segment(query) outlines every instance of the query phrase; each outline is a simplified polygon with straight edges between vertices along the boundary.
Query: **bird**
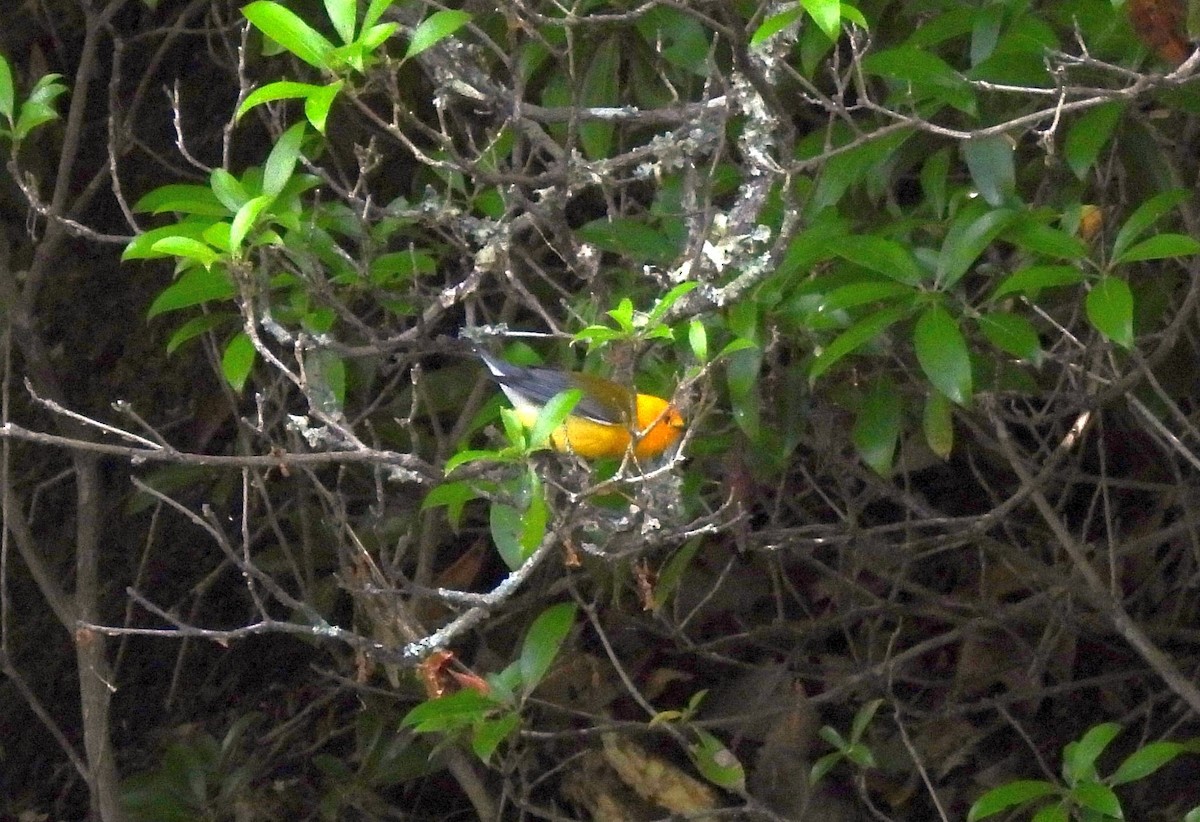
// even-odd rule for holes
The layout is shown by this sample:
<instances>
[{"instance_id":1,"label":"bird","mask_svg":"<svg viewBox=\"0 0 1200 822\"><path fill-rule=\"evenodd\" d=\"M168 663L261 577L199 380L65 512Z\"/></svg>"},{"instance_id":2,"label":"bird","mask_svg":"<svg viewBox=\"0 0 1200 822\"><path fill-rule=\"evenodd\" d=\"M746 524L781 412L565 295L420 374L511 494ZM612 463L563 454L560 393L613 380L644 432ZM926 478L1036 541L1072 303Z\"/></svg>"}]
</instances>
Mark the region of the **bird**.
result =
<instances>
[{"instance_id":1,"label":"bird","mask_svg":"<svg viewBox=\"0 0 1200 822\"><path fill-rule=\"evenodd\" d=\"M656 460L676 445L682 437L686 425L683 415L670 401L657 396L637 393L618 383L593 375L550 368L518 366L479 349L477 354L511 402L522 425L530 428L547 402L555 396L570 389L579 389L581 397L563 423L550 434L550 443L556 451L574 454L589 460L604 458L623 458L631 449L635 459L644 462Z\"/></svg>"}]
</instances>

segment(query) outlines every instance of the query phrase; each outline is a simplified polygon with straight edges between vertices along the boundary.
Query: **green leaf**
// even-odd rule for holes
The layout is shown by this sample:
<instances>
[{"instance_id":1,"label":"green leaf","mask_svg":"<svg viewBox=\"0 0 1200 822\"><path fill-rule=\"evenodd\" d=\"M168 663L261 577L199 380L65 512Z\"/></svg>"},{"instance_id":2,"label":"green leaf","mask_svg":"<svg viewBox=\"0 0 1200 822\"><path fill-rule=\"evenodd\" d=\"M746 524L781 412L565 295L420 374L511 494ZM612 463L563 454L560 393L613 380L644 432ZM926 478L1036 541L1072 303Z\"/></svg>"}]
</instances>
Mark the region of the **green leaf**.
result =
<instances>
[{"instance_id":1,"label":"green leaf","mask_svg":"<svg viewBox=\"0 0 1200 822\"><path fill-rule=\"evenodd\" d=\"M365 26L358 40L359 45L367 52L372 52L393 36L400 27L396 22L376 25Z\"/></svg>"},{"instance_id":2,"label":"green leaf","mask_svg":"<svg viewBox=\"0 0 1200 822\"><path fill-rule=\"evenodd\" d=\"M234 336L227 345L222 357L221 367L222 373L235 392L241 392L249 375L255 360L256 352L252 341L244 331Z\"/></svg>"},{"instance_id":3,"label":"green leaf","mask_svg":"<svg viewBox=\"0 0 1200 822\"><path fill-rule=\"evenodd\" d=\"M1069 794L1080 805L1110 818L1120 819L1124 818L1119 799L1113 791L1106 785L1095 782L1085 782L1074 787Z\"/></svg>"},{"instance_id":4,"label":"green leaf","mask_svg":"<svg viewBox=\"0 0 1200 822\"><path fill-rule=\"evenodd\" d=\"M722 359L736 352L752 349L755 349L759 346L751 340L739 337L735 339L722 348L722 349L717 355L715 359Z\"/></svg>"},{"instance_id":5,"label":"green leaf","mask_svg":"<svg viewBox=\"0 0 1200 822\"><path fill-rule=\"evenodd\" d=\"M976 321L979 328L992 345L1020 359L1029 361L1036 365L1040 363L1042 354L1039 337L1034 327L1025 317L1005 312L993 312L981 316Z\"/></svg>"},{"instance_id":6,"label":"green leaf","mask_svg":"<svg viewBox=\"0 0 1200 822\"><path fill-rule=\"evenodd\" d=\"M944 460L948 459L953 450L954 434L952 415L952 404L945 396L935 389L931 389L928 394L924 408L922 424L926 442L935 455Z\"/></svg>"},{"instance_id":7,"label":"green leaf","mask_svg":"<svg viewBox=\"0 0 1200 822\"><path fill-rule=\"evenodd\" d=\"M58 119L58 112L49 105L27 101L22 105L15 125L13 129L13 136L15 140L22 140L26 137L40 125Z\"/></svg>"},{"instance_id":8,"label":"green leaf","mask_svg":"<svg viewBox=\"0 0 1200 822\"><path fill-rule=\"evenodd\" d=\"M1061 48L1058 33L1044 21L1045 15L1029 13L1026 7L1019 8L992 5L979 17L972 35L982 35L977 39L973 39L972 66L970 77L974 80L989 80L996 83L1019 84L1049 89L1054 82L1045 63L1046 51ZM973 10L976 15L984 9ZM995 47L989 47L989 39Z\"/></svg>"},{"instance_id":9,"label":"green leaf","mask_svg":"<svg viewBox=\"0 0 1200 822\"><path fill-rule=\"evenodd\" d=\"M423 733L456 730L484 720L489 712L496 707L495 701L473 689L464 689L447 695L428 700L417 705L402 718L400 725L411 728L418 733Z\"/></svg>"},{"instance_id":10,"label":"green leaf","mask_svg":"<svg viewBox=\"0 0 1200 822\"><path fill-rule=\"evenodd\" d=\"M829 251L864 268L878 273L892 280L911 286L919 285L929 275L918 262L909 249L901 244L881 237L869 235L853 235L839 238L830 244Z\"/></svg>"},{"instance_id":11,"label":"green leaf","mask_svg":"<svg viewBox=\"0 0 1200 822\"><path fill-rule=\"evenodd\" d=\"M230 242L232 225L227 222L217 222L209 225L202 232L201 239L209 245L215 248L223 254L232 254L232 247Z\"/></svg>"},{"instance_id":12,"label":"green leaf","mask_svg":"<svg viewBox=\"0 0 1200 822\"><path fill-rule=\"evenodd\" d=\"M947 289L956 284L966 273L997 236L1021 213L1007 208L987 211L975 219L970 213L954 221L944 241L938 258L937 271L937 280L940 288Z\"/></svg>"},{"instance_id":13,"label":"green leaf","mask_svg":"<svg viewBox=\"0 0 1200 822\"><path fill-rule=\"evenodd\" d=\"M1119 724L1110 722L1097 725L1091 728L1076 742L1069 743L1064 749L1064 758L1062 768L1064 777L1070 785L1079 781L1094 778L1095 772L1095 761L1122 730Z\"/></svg>"},{"instance_id":14,"label":"green leaf","mask_svg":"<svg viewBox=\"0 0 1200 822\"><path fill-rule=\"evenodd\" d=\"M627 333L631 333L635 330L634 319L634 309L632 300L626 297L621 299L616 308L604 312L613 319L621 330Z\"/></svg>"},{"instance_id":15,"label":"green leaf","mask_svg":"<svg viewBox=\"0 0 1200 822\"><path fill-rule=\"evenodd\" d=\"M909 286L895 282L859 282L835 288L822 298L816 309L820 313L830 314L850 308L881 301L893 301L897 298L913 296L916 292Z\"/></svg>"},{"instance_id":16,"label":"green leaf","mask_svg":"<svg viewBox=\"0 0 1200 822\"><path fill-rule=\"evenodd\" d=\"M426 496L421 505L421 510L443 506L447 507L447 517L453 528L457 531L461 523L462 515L465 505L475 499L479 498L480 494L474 484L468 481L454 481L443 483L435 488Z\"/></svg>"},{"instance_id":17,"label":"green leaf","mask_svg":"<svg viewBox=\"0 0 1200 822\"><path fill-rule=\"evenodd\" d=\"M501 458L501 453L493 450L483 450L477 449L460 451L447 460L444 470L447 475L453 472L456 468L471 462L486 460L497 460Z\"/></svg>"},{"instance_id":18,"label":"green leaf","mask_svg":"<svg viewBox=\"0 0 1200 822\"><path fill-rule=\"evenodd\" d=\"M334 352L326 349L317 349L306 352L304 359L307 384L307 391L310 401L323 413L333 415L340 414L345 404L346 380L346 369L344 360Z\"/></svg>"},{"instance_id":19,"label":"green leaf","mask_svg":"<svg viewBox=\"0 0 1200 822\"><path fill-rule=\"evenodd\" d=\"M28 99L20 106L12 132L13 141L21 141L39 126L47 122L58 119L59 115L53 105L54 100L66 91L66 86L58 82L62 75L55 73L50 73L39 78L31 91Z\"/></svg>"},{"instance_id":20,"label":"green leaf","mask_svg":"<svg viewBox=\"0 0 1200 822\"><path fill-rule=\"evenodd\" d=\"M506 439L515 446L522 450L528 450L527 434L528 432L521 420L520 416L514 409L504 408L501 412L501 419L505 432Z\"/></svg>"},{"instance_id":21,"label":"green leaf","mask_svg":"<svg viewBox=\"0 0 1200 822\"><path fill-rule=\"evenodd\" d=\"M1108 781L1113 787L1147 777L1169 763L1186 750L1185 745L1167 740L1151 743L1129 755L1118 767Z\"/></svg>"},{"instance_id":22,"label":"green leaf","mask_svg":"<svg viewBox=\"0 0 1200 822\"><path fill-rule=\"evenodd\" d=\"M1087 256L1088 246L1084 241L1075 235L1030 218L1018 218L1000 235L1003 240L1010 242L1023 249L1045 256L1068 260L1077 260Z\"/></svg>"},{"instance_id":23,"label":"green leaf","mask_svg":"<svg viewBox=\"0 0 1200 822\"><path fill-rule=\"evenodd\" d=\"M759 339L759 324L761 316L761 309L754 300L741 300L727 307L727 314L726 321L730 330L737 336L748 340L755 341Z\"/></svg>"},{"instance_id":24,"label":"green leaf","mask_svg":"<svg viewBox=\"0 0 1200 822\"><path fill-rule=\"evenodd\" d=\"M431 274L436 271L437 263L433 256L427 252L413 248L409 250L384 254L371 261L368 270L371 282L378 286L387 286L401 284L420 274Z\"/></svg>"},{"instance_id":25,"label":"green leaf","mask_svg":"<svg viewBox=\"0 0 1200 822\"><path fill-rule=\"evenodd\" d=\"M801 4L821 30L832 41L839 40L842 12L840 0L801 0Z\"/></svg>"},{"instance_id":26,"label":"green leaf","mask_svg":"<svg viewBox=\"0 0 1200 822\"><path fill-rule=\"evenodd\" d=\"M492 694L497 701L509 707L514 707L518 704L517 691L521 687L520 676L520 667L518 661L513 661L499 672L485 675L485 679L491 689Z\"/></svg>"},{"instance_id":27,"label":"green leaf","mask_svg":"<svg viewBox=\"0 0 1200 822\"><path fill-rule=\"evenodd\" d=\"M869 31L870 27L866 18L858 8L845 2L841 2L841 19L849 22L857 26L865 31Z\"/></svg>"},{"instance_id":28,"label":"green leaf","mask_svg":"<svg viewBox=\"0 0 1200 822\"><path fill-rule=\"evenodd\" d=\"M213 194L229 213L236 213L251 197L242 182L225 169L219 167L210 172L209 186Z\"/></svg>"},{"instance_id":29,"label":"green leaf","mask_svg":"<svg viewBox=\"0 0 1200 822\"><path fill-rule=\"evenodd\" d=\"M901 428L901 406L899 393L894 383L885 376L877 379L859 407L856 421L851 434L852 441L861 459L881 476L887 476L891 471ZM847 746L840 746L844 753Z\"/></svg>"},{"instance_id":30,"label":"green leaf","mask_svg":"<svg viewBox=\"0 0 1200 822\"><path fill-rule=\"evenodd\" d=\"M973 390L972 377L969 353L965 340L955 320L943 306L936 305L927 309L919 318L914 329L914 341L915 353L925 375L936 388L948 398L960 406L969 403Z\"/></svg>"},{"instance_id":31,"label":"green leaf","mask_svg":"<svg viewBox=\"0 0 1200 822\"><path fill-rule=\"evenodd\" d=\"M534 621L525 635L519 659L522 686L525 694L530 694L542 680L559 653L562 645L575 621L577 609L574 603L561 603L545 609Z\"/></svg>"},{"instance_id":32,"label":"green leaf","mask_svg":"<svg viewBox=\"0 0 1200 822\"><path fill-rule=\"evenodd\" d=\"M1190 192L1182 189L1173 189L1159 194L1149 199L1135 210L1117 233L1111 255L1111 259L1121 259L1125 251L1136 239L1147 231L1152 225L1177 206L1190 198Z\"/></svg>"},{"instance_id":33,"label":"green leaf","mask_svg":"<svg viewBox=\"0 0 1200 822\"><path fill-rule=\"evenodd\" d=\"M646 325L651 325L659 322L674 305L684 296L699 286L699 282L691 281L686 281L673 287L662 297L657 300L646 316Z\"/></svg>"},{"instance_id":34,"label":"green leaf","mask_svg":"<svg viewBox=\"0 0 1200 822\"><path fill-rule=\"evenodd\" d=\"M395 0L371 0L366 11L362 24L362 30L366 30L376 25L386 10L391 7Z\"/></svg>"},{"instance_id":35,"label":"green leaf","mask_svg":"<svg viewBox=\"0 0 1200 822\"><path fill-rule=\"evenodd\" d=\"M876 699L868 702L861 706L855 715L852 723L850 739L852 743L858 743L880 708L884 703L884 699Z\"/></svg>"},{"instance_id":36,"label":"green leaf","mask_svg":"<svg viewBox=\"0 0 1200 822\"><path fill-rule=\"evenodd\" d=\"M43 104L49 104L66 91L66 86L60 82L62 75L58 73L49 73L38 78L30 92L28 101Z\"/></svg>"},{"instance_id":37,"label":"green leaf","mask_svg":"<svg viewBox=\"0 0 1200 822\"><path fill-rule=\"evenodd\" d=\"M751 441L757 441L761 433L761 397L758 388L758 381L762 363L762 351L757 347L743 349L729 357L726 363L725 371L734 421Z\"/></svg>"},{"instance_id":38,"label":"green leaf","mask_svg":"<svg viewBox=\"0 0 1200 822\"><path fill-rule=\"evenodd\" d=\"M220 257L208 244L187 237L175 235L164 237L156 241L151 247L152 251L194 261L209 269Z\"/></svg>"},{"instance_id":39,"label":"green leaf","mask_svg":"<svg viewBox=\"0 0 1200 822\"><path fill-rule=\"evenodd\" d=\"M968 822L975 822L1037 799L1058 794L1059 790L1055 785L1043 780L1017 780L990 790L972 804L967 817Z\"/></svg>"},{"instance_id":40,"label":"green leaf","mask_svg":"<svg viewBox=\"0 0 1200 822\"><path fill-rule=\"evenodd\" d=\"M629 335L628 333L605 326L591 325L582 329L574 335L573 341L584 341L594 346L599 344L616 340L626 339Z\"/></svg>"},{"instance_id":41,"label":"green leaf","mask_svg":"<svg viewBox=\"0 0 1200 822\"><path fill-rule=\"evenodd\" d=\"M1014 147L1007 135L994 136L966 141L960 144L967 166L976 187L989 205L998 208L1016 199L1016 187L1014 153Z\"/></svg>"},{"instance_id":42,"label":"green leaf","mask_svg":"<svg viewBox=\"0 0 1200 822\"><path fill-rule=\"evenodd\" d=\"M843 755L839 752L832 752L821 757L815 762L810 770L809 777L809 785L815 785L835 766L843 759Z\"/></svg>"},{"instance_id":43,"label":"green leaf","mask_svg":"<svg viewBox=\"0 0 1200 822\"><path fill-rule=\"evenodd\" d=\"M15 110L15 89L10 64L4 56L0 53L0 114L12 125Z\"/></svg>"},{"instance_id":44,"label":"green leaf","mask_svg":"<svg viewBox=\"0 0 1200 822\"><path fill-rule=\"evenodd\" d=\"M582 391L578 389L571 389L559 393L550 399L539 412L530 434L530 448L540 448L546 445L551 435L566 419L571 413L582 397Z\"/></svg>"},{"instance_id":45,"label":"green leaf","mask_svg":"<svg viewBox=\"0 0 1200 822\"><path fill-rule=\"evenodd\" d=\"M264 193L273 197L279 194L290 180L300 153L300 145L305 135L306 125L303 121L291 126L282 134L270 153L264 166L262 189Z\"/></svg>"},{"instance_id":46,"label":"green leaf","mask_svg":"<svg viewBox=\"0 0 1200 822\"><path fill-rule=\"evenodd\" d=\"M707 332L703 322L698 319L692 319L688 325L688 341L692 354L699 363L704 364L708 362L708 356L709 352Z\"/></svg>"},{"instance_id":47,"label":"green leaf","mask_svg":"<svg viewBox=\"0 0 1200 822\"><path fill-rule=\"evenodd\" d=\"M520 535L521 561L527 560L536 550L545 536L549 520L549 507L546 501L544 489L540 477L532 472L529 477L530 488L529 495L529 504L523 516L524 529Z\"/></svg>"},{"instance_id":48,"label":"green leaf","mask_svg":"<svg viewBox=\"0 0 1200 822\"><path fill-rule=\"evenodd\" d=\"M861 743L851 743L843 753L847 760L861 768L873 768L878 766L872 751L868 747Z\"/></svg>"},{"instance_id":49,"label":"green leaf","mask_svg":"<svg viewBox=\"0 0 1200 822\"><path fill-rule=\"evenodd\" d=\"M970 55L970 62L972 66L976 66L993 54L997 43L1007 10L1000 6L989 6L978 9L972 31Z\"/></svg>"},{"instance_id":50,"label":"green leaf","mask_svg":"<svg viewBox=\"0 0 1200 822\"><path fill-rule=\"evenodd\" d=\"M337 319L337 313L331 307L317 307L304 311L300 318L302 325L306 330L319 335L328 333Z\"/></svg>"},{"instance_id":51,"label":"green leaf","mask_svg":"<svg viewBox=\"0 0 1200 822\"><path fill-rule=\"evenodd\" d=\"M432 47L468 23L473 18L470 13L459 10L442 10L434 13L424 20L413 30L404 59L409 59Z\"/></svg>"},{"instance_id":52,"label":"green leaf","mask_svg":"<svg viewBox=\"0 0 1200 822\"><path fill-rule=\"evenodd\" d=\"M945 214L947 203L947 181L949 172L950 156L950 149L943 148L929 157L922 166L920 177L921 187L935 217L940 218Z\"/></svg>"},{"instance_id":53,"label":"green leaf","mask_svg":"<svg viewBox=\"0 0 1200 822\"><path fill-rule=\"evenodd\" d=\"M1200 822L1200 806L1198 806L1187 813L1184 818L1184 822Z\"/></svg>"},{"instance_id":54,"label":"green leaf","mask_svg":"<svg viewBox=\"0 0 1200 822\"><path fill-rule=\"evenodd\" d=\"M1068 129L1064 149L1064 155L1068 165L1080 181L1085 178L1098 157L1099 153L1108 142L1125 109L1125 102L1108 102L1097 106L1088 111L1073 125Z\"/></svg>"},{"instance_id":55,"label":"green leaf","mask_svg":"<svg viewBox=\"0 0 1200 822\"><path fill-rule=\"evenodd\" d=\"M524 531L524 512L504 503L492 503L490 510L490 531L498 552L508 567L514 570L523 564L523 551L520 538Z\"/></svg>"},{"instance_id":56,"label":"green leaf","mask_svg":"<svg viewBox=\"0 0 1200 822\"><path fill-rule=\"evenodd\" d=\"M1020 270L1003 280L993 293L990 299L995 300L1009 294L1022 292L1032 295L1044 288L1078 284L1085 279L1082 271L1072 266L1054 265L1037 265Z\"/></svg>"},{"instance_id":57,"label":"green leaf","mask_svg":"<svg viewBox=\"0 0 1200 822\"><path fill-rule=\"evenodd\" d=\"M846 356L874 339L886 329L904 317L908 312L907 308L891 307L872 313L843 332L818 354L809 369L809 382L813 383L834 365Z\"/></svg>"},{"instance_id":58,"label":"green leaf","mask_svg":"<svg viewBox=\"0 0 1200 822\"><path fill-rule=\"evenodd\" d=\"M327 57L329 64L339 70L348 68L358 73L365 73L369 65L375 61L369 52L365 44L359 40L334 48Z\"/></svg>"},{"instance_id":59,"label":"green leaf","mask_svg":"<svg viewBox=\"0 0 1200 822\"><path fill-rule=\"evenodd\" d=\"M669 598L679 587L687 570L703 543L701 539L691 539L670 558L666 564L660 571L653 591L654 603L656 609L665 605Z\"/></svg>"},{"instance_id":60,"label":"green leaf","mask_svg":"<svg viewBox=\"0 0 1200 822\"><path fill-rule=\"evenodd\" d=\"M121 257L122 261L138 259L158 259L174 256L164 251L156 251L152 248L159 240L170 237L183 236L199 241L203 240L205 231L212 226L210 221L190 218L181 222L150 230L135 237L124 250Z\"/></svg>"},{"instance_id":61,"label":"green leaf","mask_svg":"<svg viewBox=\"0 0 1200 822\"><path fill-rule=\"evenodd\" d=\"M157 214L169 211L202 216L219 217L227 217L236 209L226 207L209 186L186 184L170 184L153 190L142 197L133 206L134 211Z\"/></svg>"},{"instance_id":62,"label":"green leaf","mask_svg":"<svg viewBox=\"0 0 1200 822\"><path fill-rule=\"evenodd\" d=\"M240 315L227 312L216 312L195 317L185 323L172 334L166 346L166 352L169 356L184 343L223 324L240 319ZM200 272L205 269L195 269Z\"/></svg>"},{"instance_id":63,"label":"green leaf","mask_svg":"<svg viewBox=\"0 0 1200 822\"><path fill-rule=\"evenodd\" d=\"M606 39L596 50L583 78L581 101L585 107L610 107L618 104L620 97L620 52L618 38L614 36ZM580 123L578 128L580 141L587 159L598 160L609 157L615 128L614 123L609 120L589 120Z\"/></svg>"},{"instance_id":64,"label":"green leaf","mask_svg":"<svg viewBox=\"0 0 1200 822\"><path fill-rule=\"evenodd\" d=\"M1063 801L1057 803L1048 805L1040 809L1032 818L1031 822L1069 822L1070 815ZM1087 822L1094 822L1094 820L1090 820Z\"/></svg>"},{"instance_id":65,"label":"green leaf","mask_svg":"<svg viewBox=\"0 0 1200 822\"><path fill-rule=\"evenodd\" d=\"M734 754L716 737L702 728L694 727L693 731L699 739L697 743L689 747L689 754L697 769L704 778L721 788L739 793L745 791L745 770Z\"/></svg>"},{"instance_id":66,"label":"green leaf","mask_svg":"<svg viewBox=\"0 0 1200 822\"><path fill-rule=\"evenodd\" d=\"M819 180L808 207L814 215L839 202L849 187L863 181L893 157L912 134L912 130L904 129L870 141L835 155L822 165ZM831 227L823 226L814 232L815 237L832 233ZM822 140L813 149L823 153L827 148ZM800 240L800 251L804 250L805 242ZM846 233L843 229L839 234Z\"/></svg>"},{"instance_id":67,"label":"green leaf","mask_svg":"<svg viewBox=\"0 0 1200 822\"><path fill-rule=\"evenodd\" d=\"M843 754L850 744L841 734L837 729L830 725L826 725L819 728L818 735L841 753Z\"/></svg>"},{"instance_id":68,"label":"green leaf","mask_svg":"<svg viewBox=\"0 0 1200 822\"><path fill-rule=\"evenodd\" d=\"M294 13L280 4L266 0L256 0L242 8L243 15L257 28L272 40L297 57L317 69L329 70L328 55L334 48L333 44Z\"/></svg>"},{"instance_id":69,"label":"green leaf","mask_svg":"<svg viewBox=\"0 0 1200 822\"><path fill-rule=\"evenodd\" d=\"M231 251L240 248L248 233L253 227L263 209L273 203L275 197L265 194L254 198L245 203L234 216L229 231L228 244Z\"/></svg>"},{"instance_id":70,"label":"green leaf","mask_svg":"<svg viewBox=\"0 0 1200 822\"><path fill-rule=\"evenodd\" d=\"M709 57L711 49L710 32L696 19L680 9L661 6L647 8L644 14L639 14L635 24L644 41L668 62L700 77L707 76L710 64Z\"/></svg>"},{"instance_id":71,"label":"green leaf","mask_svg":"<svg viewBox=\"0 0 1200 822\"><path fill-rule=\"evenodd\" d=\"M320 85L291 81L278 81L263 86L250 93L241 104L235 114L235 119L239 119L248 111L258 105L284 99L307 99L311 94L328 87ZM336 84L340 85L341 81Z\"/></svg>"},{"instance_id":72,"label":"green leaf","mask_svg":"<svg viewBox=\"0 0 1200 822\"><path fill-rule=\"evenodd\" d=\"M343 43L349 43L354 40L357 5L356 0L324 0L325 9L334 28Z\"/></svg>"},{"instance_id":73,"label":"green leaf","mask_svg":"<svg viewBox=\"0 0 1200 822\"><path fill-rule=\"evenodd\" d=\"M593 244L602 250L624 255L637 263L666 263L671 261L677 253L677 244L658 231L639 220L631 218L618 218L611 220L602 218L586 224L577 229L576 233L583 241Z\"/></svg>"},{"instance_id":74,"label":"green leaf","mask_svg":"<svg viewBox=\"0 0 1200 822\"><path fill-rule=\"evenodd\" d=\"M305 116L319 134L325 134L326 122L333 103L344 84L342 79L322 87L319 87L307 96L304 106Z\"/></svg>"},{"instance_id":75,"label":"green leaf","mask_svg":"<svg viewBox=\"0 0 1200 822\"><path fill-rule=\"evenodd\" d=\"M1194 41L1200 39L1200 4L1193 0L1187 0L1187 11L1185 28L1189 40Z\"/></svg>"},{"instance_id":76,"label":"green leaf","mask_svg":"<svg viewBox=\"0 0 1200 822\"><path fill-rule=\"evenodd\" d=\"M1085 306L1087 315L1093 326L1111 341L1125 348L1130 348L1133 344L1133 294L1125 281L1115 277L1103 277L1092 289L1087 296Z\"/></svg>"},{"instance_id":77,"label":"green leaf","mask_svg":"<svg viewBox=\"0 0 1200 822\"><path fill-rule=\"evenodd\" d=\"M798 49L799 53L799 68L803 76L811 80L816 78L818 68L833 50L835 44L816 26L805 26L800 29Z\"/></svg>"},{"instance_id":78,"label":"green leaf","mask_svg":"<svg viewBox=\"0 0 1200 822\"><path fill-rule=\"evenodd\" d=\"M1153 236L1126 249L1112 263L1119 264L1149 260L1184 257L1200 253L1200 242L1187 235L1172 233L1164 233Z\"/></svg>"},{"instance_id":79,"label":"green leaf","mask_svg":"<svg viewBox=\"0 0 1200 822\"><path fill-rule=\"evenodd\" d=\"M521 716L515 711L507 711L497 718L480 721L473 727L471 743L472 750L482 762L487 763L501 742L508 737L519 724Z\"/></svg>"},{"instance_id":80,"label":"green leaf","mask_svg":"<svg viewBox=\"0 0 1200 822\"><path fill-rule=\"evenodd\" d=\"M938 56L915 47L905 45L870 54L862 61L863 67L868 73L881 75L902 83L919 99L932 99L944 102L967 114L973 115L977 108L974 93L964 77Z\"/></svg>"},{"instance_id":81,"label":"green leaf","mask_svg":"<svg viewBox=\"0 0 1200 822\"><path fill-rule=\"evenodd\" d=\"M522 565L537 548L545 534L549 514L541 481L536 474L530 471L517 489L524 505L523 509L504 503L492 503L490 514L490 530L498 552L509 568L514 570Z\"/></svg>"},{"instance_id":82,"label":"green leaf","mask_svg":"<svg viewBox=\"0 0 1200 822\"><path fill-rule=\"evenodd\" d=\"M768 16L752 35L749 42L750 48L756 48L762 45L774 35L795 24L804 13L804 8L797 4L796 6L781 12Z\"/></svg>"}]
</instances>

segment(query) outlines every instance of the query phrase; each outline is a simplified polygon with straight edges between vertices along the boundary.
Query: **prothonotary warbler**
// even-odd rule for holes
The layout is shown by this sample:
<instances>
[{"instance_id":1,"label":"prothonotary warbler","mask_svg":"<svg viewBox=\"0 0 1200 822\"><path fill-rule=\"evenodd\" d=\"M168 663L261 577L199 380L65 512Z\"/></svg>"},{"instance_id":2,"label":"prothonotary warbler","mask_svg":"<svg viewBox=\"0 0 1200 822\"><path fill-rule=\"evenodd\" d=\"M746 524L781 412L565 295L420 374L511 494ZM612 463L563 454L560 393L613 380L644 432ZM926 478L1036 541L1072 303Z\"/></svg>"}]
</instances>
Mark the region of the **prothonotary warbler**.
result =
<instances>
[{"instance_id":1,"label":"prothonotary warbler","mask_svg":"<svg viewBox=\"0 0 1200 822\"><path fill-rule=\"evenodd\" d=\"M582 396L564 422L551 434L550 441L554 449L590 459L608 457L621 459L631 447L636 460L647 461L658 458L676 444L683 434L685 423L683 416L669 401L656 396L637 393L615 382L592 375L547 368L518 366L479 350L479 355L513 405L522 424L531 427L544 405L556 395L571 389L579 389Z\"/></svg>"}]
</instances>

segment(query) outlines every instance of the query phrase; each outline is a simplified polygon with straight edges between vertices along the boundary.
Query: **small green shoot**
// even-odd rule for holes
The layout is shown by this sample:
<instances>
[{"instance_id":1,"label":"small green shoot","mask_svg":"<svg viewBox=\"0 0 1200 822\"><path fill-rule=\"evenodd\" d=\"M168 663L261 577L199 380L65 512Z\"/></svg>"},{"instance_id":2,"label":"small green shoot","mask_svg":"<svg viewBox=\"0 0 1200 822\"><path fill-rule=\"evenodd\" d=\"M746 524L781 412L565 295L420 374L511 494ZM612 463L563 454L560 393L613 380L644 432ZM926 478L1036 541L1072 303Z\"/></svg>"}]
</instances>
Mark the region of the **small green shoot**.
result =
<instances>
[{"instance_id":1,"label":"small green shoot","mask_svg":"<svg viewBox=\"0 0 1200 822\"><path fill-rule=\"evenodd\" d=\"M848 740L833 726L825 725L819 731L819 735L837 750L820 757L812 766L809 776L809 783L815 785L842 760L847 760L860 769L875 768L876 764L874 755L870 749L862 740L864 733L885 700L877 699L863 705L856 713L852 721L850 736Z\"/></svg>"},{"instance_id":2,"label":"small green shoot","mask_svg":"<svg viewBox=\"0 0 1200 822\"><path fill-rule=\"evenodd\" d=\"M1200 753L1200 738L1183 743L1164 741L1151 742L1128 755L1108 777L1101 777L1095 763L1122 730L1117 723L1103 723L1088 730L1079 740L1068 743L1063 750L1062 785L1046 780L1015 780L988 791L971 806L967 822L975 822L1052 797L1056 801L1041 805L1032 818L1038 822L1057 820L1080 819L1095 822L1124 819L1121 802L1112 788L1148 777L1184 753ZM1186 818L1191 820L1200 809L1196 809Z\"/></svg>"}]
</instances>

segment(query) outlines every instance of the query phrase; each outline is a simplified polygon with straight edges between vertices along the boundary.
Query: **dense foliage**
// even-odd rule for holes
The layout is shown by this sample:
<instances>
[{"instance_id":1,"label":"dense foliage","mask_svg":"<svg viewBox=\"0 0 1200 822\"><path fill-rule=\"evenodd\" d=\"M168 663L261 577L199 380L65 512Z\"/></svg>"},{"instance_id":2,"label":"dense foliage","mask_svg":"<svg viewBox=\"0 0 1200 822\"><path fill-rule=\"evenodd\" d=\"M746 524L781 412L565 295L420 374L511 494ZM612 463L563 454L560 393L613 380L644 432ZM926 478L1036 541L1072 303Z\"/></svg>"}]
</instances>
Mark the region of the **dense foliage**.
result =
<instances>
[{"instance_id":1,"label":"dense foliage","mask_svg":"<svg viewBox=\"0 0 1200 822\"><path fill-rule=\"evenodd\" d=\"M1200 103L1192 45L1200 20L1181 0L944 2L515 0L440 4L406 0L50 0L23 6L0 42L0 129L7 162L0 291L5 333L0 581L0 813L34 818L163 819L653 819L684 812L706 819L1199 819L1200 512L1197 506ZM482 347L516 361L585 371L672 401L688 422L680 448L658 460L585 460L544 447L580 397L561 395L524 428L473 353Z\"/></svg>"}]
</instances>

